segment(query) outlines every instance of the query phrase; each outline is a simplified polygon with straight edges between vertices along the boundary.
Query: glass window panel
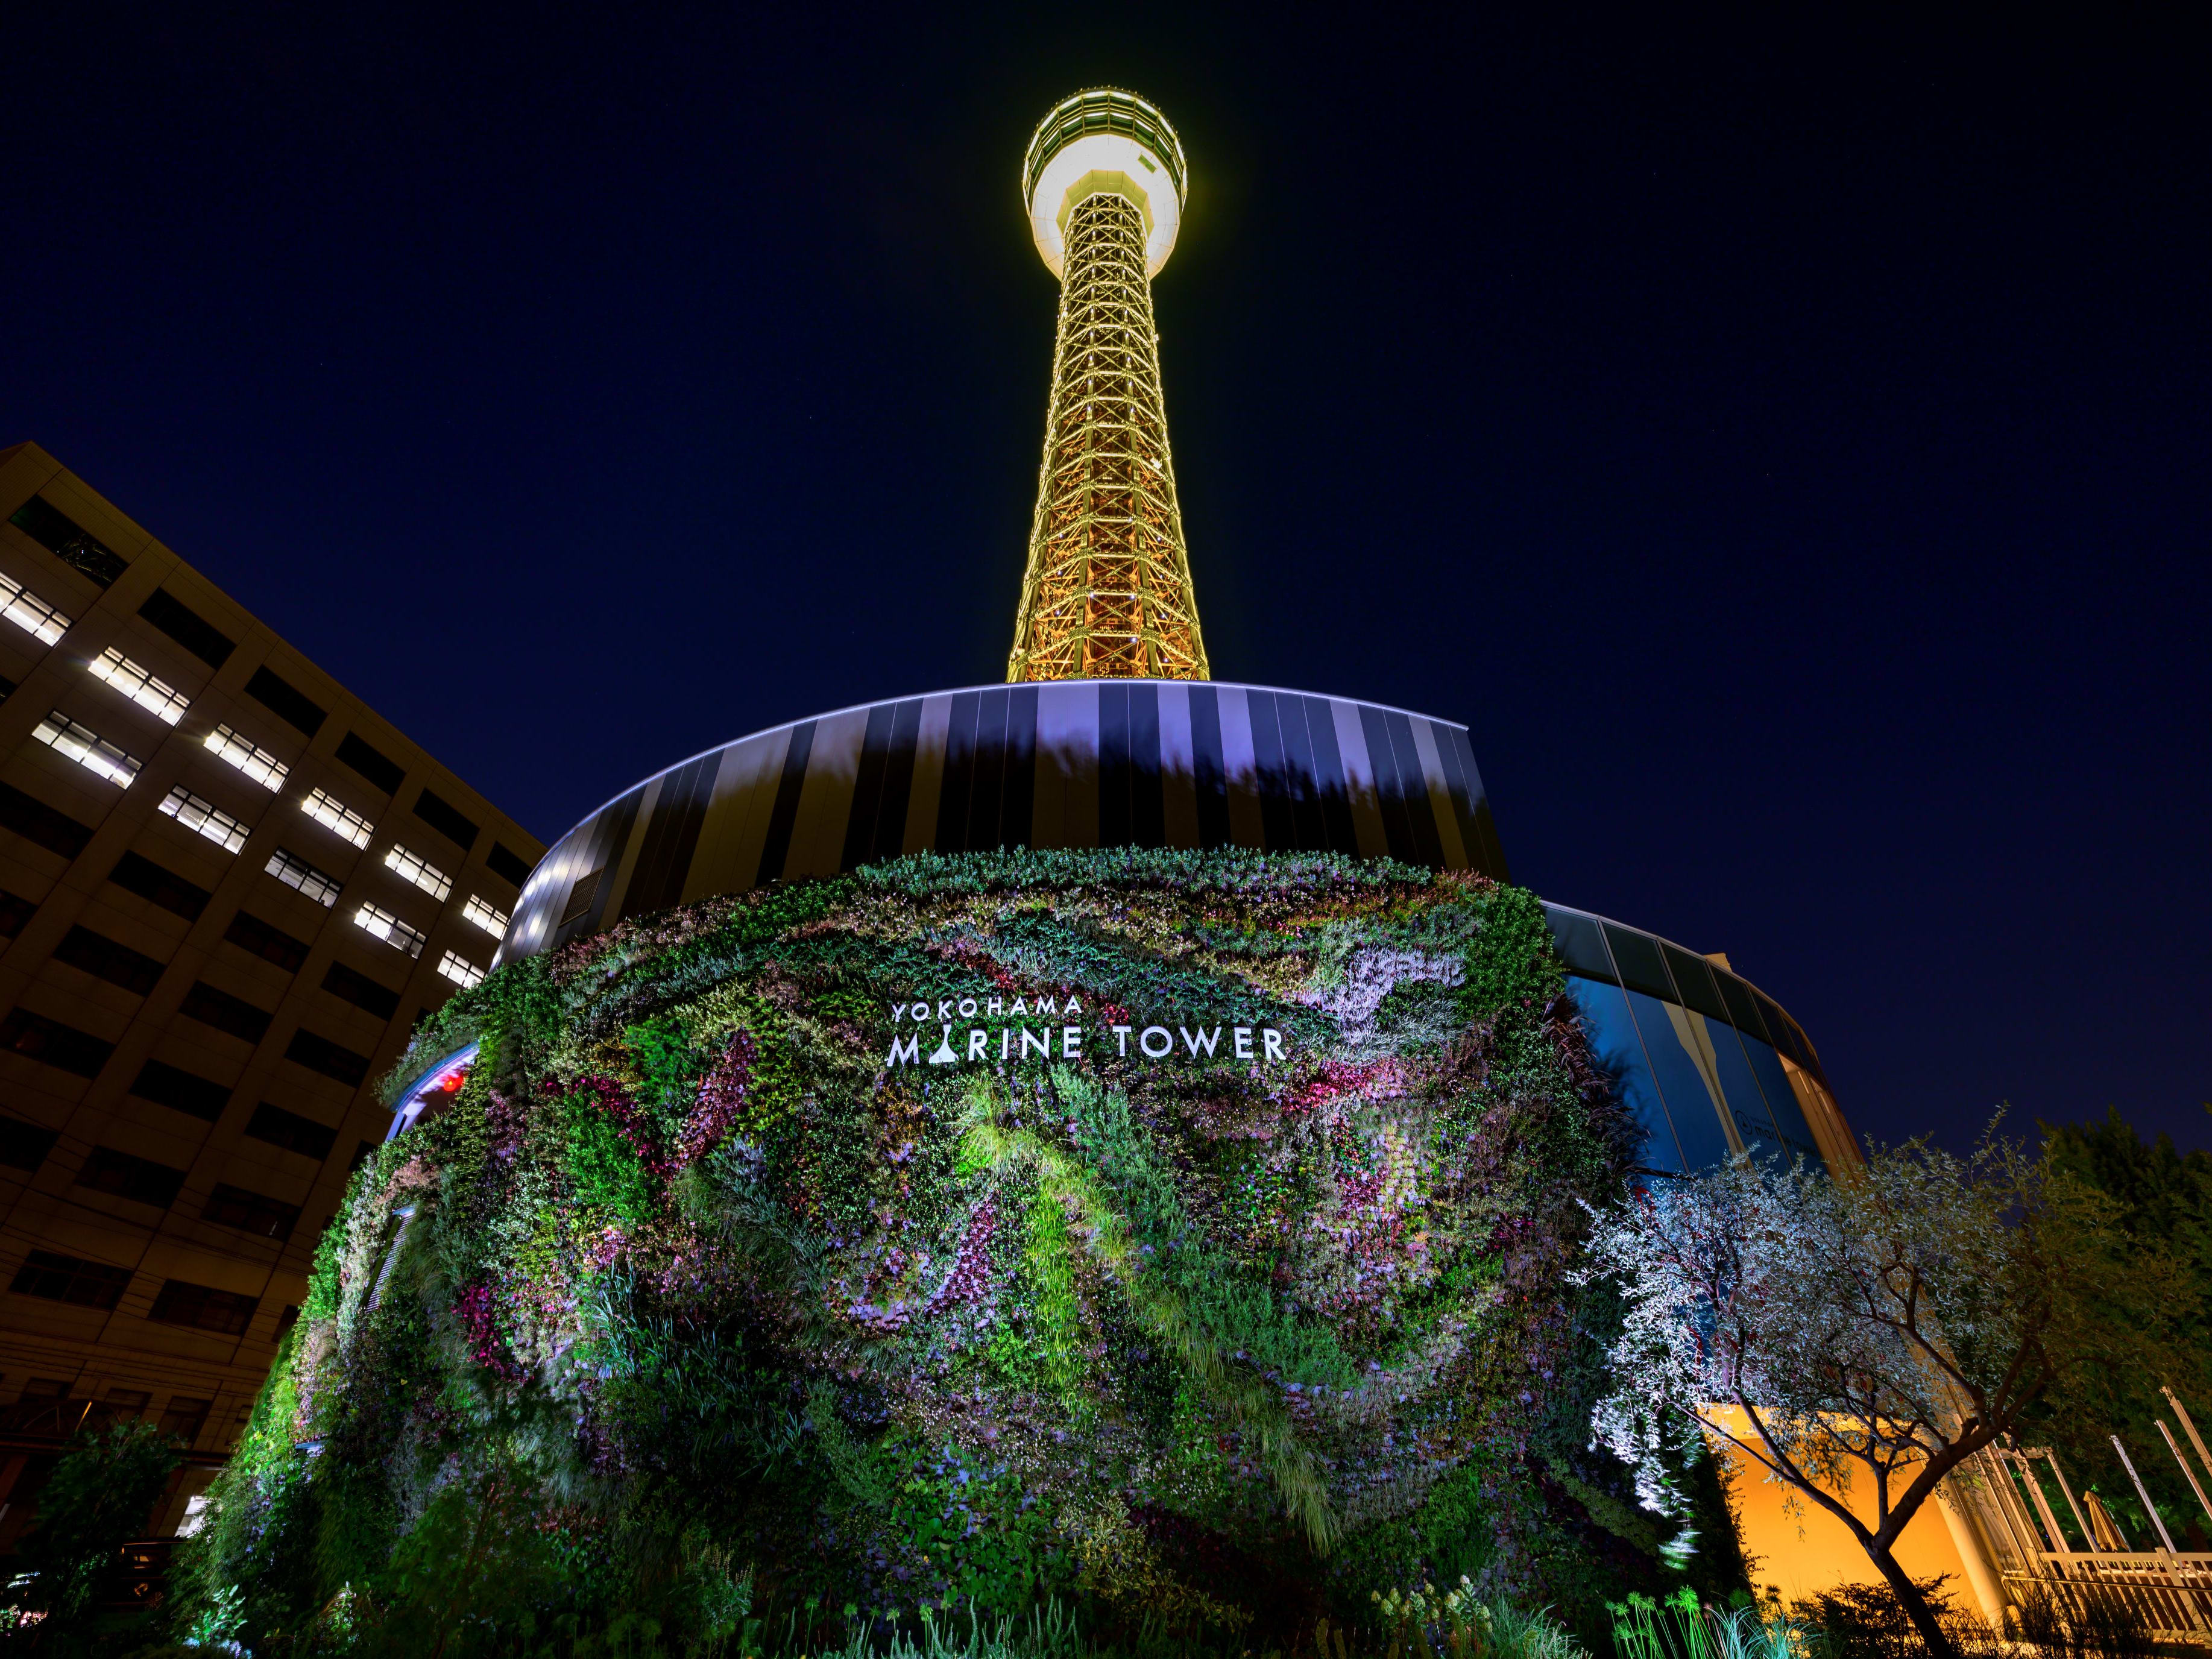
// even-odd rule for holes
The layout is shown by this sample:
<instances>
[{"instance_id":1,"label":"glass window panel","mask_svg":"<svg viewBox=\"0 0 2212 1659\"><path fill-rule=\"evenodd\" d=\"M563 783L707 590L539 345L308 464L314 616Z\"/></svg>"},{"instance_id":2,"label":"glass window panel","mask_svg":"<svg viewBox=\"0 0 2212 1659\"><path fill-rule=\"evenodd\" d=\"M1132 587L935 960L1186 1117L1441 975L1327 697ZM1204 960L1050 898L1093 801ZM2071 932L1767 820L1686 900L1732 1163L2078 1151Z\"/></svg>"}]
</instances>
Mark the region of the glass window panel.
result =
<instances>
[{"instance_id":1,"label":"glass window panel","mask_svg":"<svg viewBox=\"0 0 2212 1659\"><path fill-rule=\"evenodd\" d=\"M334 904L343 885L335 878L280 847L272 855L265 867L267 872L329 908Z\"/></svg>"},{"instance_id":2,"label":"glass window panel","mask_svg":"<svg viewBox=\"0 0 2212 1659\"><path fill-rule=\"evenodd\" d=\"M1619 982L1606 947L1597 917L1547 904L1544 908L1559 950L1571 973L1607 983Z\"/></svg>"},{"instance_id":3,"label":"glass window panel","mask_svg":"<svg viewBox=\"0 0 2212 1659\"><path fill-rule=\"evenodd\" d=\"M1676 1032L1664 1001L1632 989L1626 994L1656 1082L1663 1096L1689 1168L1698 1169L1722 1164L1733 1153L1719 1115L1720 1110L1695 1062ZM1617 931L1608 926L1609 939Z\"/></svg>"},{"instance_id":4,"label":"glass window panel","mask_svg":"<svg viewBox=\"0 0 2212 1659\"><path fill-rule=\"evenodd\" d=\"M392 913L372 903L363 902L359 908L354 919L356 925L413 957L419 957L427 941L425 935L405 923Z\"/></svg>"},{"instance_id":5,"label":"glass window panel","mask_svg":"<svg viewBox=\"0 0 2212 1659\"><path fill-rule=\"evenodd\" d=\"M1796 1046L1803 1052L1805 1066L1832 1095L1834 1090L1826 1077L1816 1049L1802 1027L1791 1020L1792 1034Z\"/></svg>"},{"instance_id":6,"label":"glass window panel","mask_svg":"<svg viewBox=\"0 0 2212 1659\"><path fill-rule=\"evenodd\" d=\"M251 739L226 725L220 724L204 737L204 745L212 752L272 793L280 789L289 769L272 754L252 743Z\"/></svg>"},{"instance_id":7,"label":"glass window panel","mask_svg":"<svg viewBox=\"0 0 2212 1659\"><path fill-rule=\"evenodd\" d=\"M1726 1019L1727 1011L1714 984L1711 966L1705 959L1669 944L1662 947L1673 974L1683 1006L1712 1018Z\"/></svg>"},{"instance_id":8,"label":"glass window panel","mask_svg":"<svg viewBox=\"0 0 2212 1659\"><path fill-rule=\"evenodd\" d=\"M70 618L6 575L0 573L0 615L32 634L43 644L52 645L58 640L71 624Z\"/></svg>"},{"instance_id":9,"label":"glass window panel","mask_svg":"<svg viewBox=\"0 0 2212 1659\"><path fill-rule=\"evenodd\" d=\"M232 854L237 853L249 838L250 830L240 820L228 814L179 784L158 805L159 811Z\"/></svg>"},{"instance_id":10,"label":"glass window panel","mask_svg":"<svg viewBox=\"0 0 2212 1659\"><path fill-rule=\"evenodd\" d=\"M1781 1058L1771 1046L1746 1034L1741 1043L1753 1072L1759 1081L1784 1141L1816 1158L1820 1157L1817 1143L1806 1121L1794 1091L1790 1088Z\"/></svg>"},{"instance_id":11,"label":"glass window panel","mask_svg":"<svg viewBox=\"0 0 2212 1659\"><path fill-rule=\"evenodd\" d=\"M1674 1001L1677 996L1659 951L1657 940L1607 922L1602 928L1626 988L1668 1001Z\"/></svg>"},{"instance_id":12,"label":"glass window panel","mask_svg":"<svg viewBox=\"0 0 2212 1659\"><path fill-rule=\"evenodd\" d=\"M1770 1039L1777 1048L1801 1065L1805 1064L1805 1057L1797 1046L1792 1023L1779 1007L1762 994L1754 994L1761 1012L1764 1017Z\"/></svg>"},{"instance_id":13,"label":"glass window panel","mask_svg":"<svg viewBox=\"0 0 2212 1659\"><path fill-rule=\"evenodd\" d=\"M1728 1018L1740 1030L1754 1038L1764 1039L1765 1033L1754 996L1749 987L1732 974L1715 967L1712 975L1719 988L1728 1010Z\"/></svg>"},{"instance_id":14,"label":"glass window panel","mask_svg":"<svg viewBox=\"0 0 2212 1659\"><path fill-rule=\"evenodd\" d=\"M450 895L452 883L447 875L419 855L394 842L386 852L384 863L404 878L441 902Z\"/></svg>"},{"instance_id":15,"label":"glass window panel","mask_svg":"<svg viewBox=\"0 0 2212 1659\"><path fill-rule=\"evenodd\" d=\"M465 902L463 912L464 919L496 939L503 939L511 920L508 913L499 909L477 895L471 895Z\"/></svg>"},{"instance_id":16,"label":"glass window panel","mask_svg":"<svg viewBox=\"0 0 2212 1659\"><path fill-rule=\"evenodd\" d=\"M144 667L111 647L100 658L87 664L89 672L171 726L176 725L189 707L189 700Z\"/></svg>"},{"instance_id":17,"label":"glass window panel","mask_svg":"<svg viewBox=\"0 0 2212 1659\"><path fill-rule=\"evenodd\" d=\"M302 811L356 847L367 848L374 826L370 821L348 808L324 789L316 788L299 804Z\"/></svg>"},{"instance_id":18,"label":"glass window panel","mask_svg":"<svg viewBox=\"0 0 2212 1659\"><path fill-rule=\"evenodd\" d=\"M448 949L443 955L435 970L465 989L472 988L482 981L485 975L484 970Z\"/></svg>"},{"instance_id":19,"label":"glass window panel","mask_svg":"<svg viewBox=\"0 0 2212 1659\"><path fill-rule=\"evenodd\" d=\"M1566 985L1580 1012L1594 1059L1616 1079L1626 1108L1644 1133L1639 1159L1646 1167L1668 1173L1683 1173L1686 1167L1666 1109L1621 990L1613 983L1570 975Z\"/></svg>"},{"instance_id":20,"label":"glass window panel","mask_svg":"<svg viewBox=\"0 0 2212 1659\"><path fill-rule=\"evenodd\" d=\"M140 770L142 763L56 708L35 729L32 735L88 769L119 787L128 788Z\"/></svg>"},{"instance_id":21,"label":"glass window panel","mask_svg":"<svg viewBox=\"0 0 2212 1659\"><path fill-rule=\"evenodd\" d=\"M1788 1153L1765 1097L1744 1051L1741 1035L1724 1022L1709 1018L1704 1022L1705 1034L1713 1047L1715 1066L1739 1133L1747 1148L1756 1152Z\"/></svg>"},{"instance_id":22,"label":"glass window panel","mask_svg":"<svg viewBox=\"0 0 2212 1659\"><path fill-rule=\"evenodd\" d=\"M1776 1038L1776 1047L1801 1066L1832 1095L1832 1086L1829 1084L1817 1055L1801 1025L1770 1000L1761 996L1760 1007L1767 1018L1770 1033Z\"/></svg>"}]
</instances>

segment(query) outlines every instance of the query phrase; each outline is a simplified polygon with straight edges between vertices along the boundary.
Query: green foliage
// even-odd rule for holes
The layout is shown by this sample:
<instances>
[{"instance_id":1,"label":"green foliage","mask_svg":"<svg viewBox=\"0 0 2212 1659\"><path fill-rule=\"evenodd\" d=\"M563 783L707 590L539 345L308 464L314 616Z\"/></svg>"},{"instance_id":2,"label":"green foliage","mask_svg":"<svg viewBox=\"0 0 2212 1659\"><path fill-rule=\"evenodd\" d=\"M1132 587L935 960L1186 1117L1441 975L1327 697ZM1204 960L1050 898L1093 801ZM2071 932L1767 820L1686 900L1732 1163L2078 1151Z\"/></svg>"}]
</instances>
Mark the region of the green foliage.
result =
<instances>
[{"instance_id":1,"label":"green foliage","mask_svg":"<svg viewBox=\"0 0 2212 1659\"><path fill-rule=\"evenodd\" d=\"M872 1641L945 1649L947 1615L967 1615L969 1647L1075 1644L1055 1596L1122 1636L1295 1644L1325 1614L1368 1644L1369 1594L1449 1570L1529 1598L1633 1588L1587 1515L1632 1513L1619 1466L1577 1462L1572 1492L1534 1477L1589 1382L1568 1363L1591 1298L1565 1277L1593 1206L1617 1195L1632 1134L1558 998L1561 975L1533 897L1474 878L1324 855L1116 851L928 855L644 918L496 973L428 1020L399 1077L474 1041L479 1060L449 1107L368 1160L316 1255L307 1310L179 1571L180 1617L255 1648L312 1639L383 1651L758 1650L773 1629L798 1652ZM894 1064L895 1036L937 1038L947 1001L983 1042L983 1064ZM1174 1032L1173 1060L1143 1060L1113 1029ZM1482 1652L1550 1654L1527 1620ZM1237 1024L1282 1033L1282 1052L1235 1052ZM1018 1037L1048 1027L1056 1043L1045 1061Z\"/></svg>"},{"instance_id":2,"label":"green foliage","mask_svg":"<svg viewBox=\"0 0 2212 1659\"><path fill-rule=\"evenodd\" d=\"M2134 1245L2170 1261L2174 1267L2160 1311L2172 1318L2172 1346L2187 1354L2212 1356L2212 1155L2198 1148L2183 1155L2165 1134L2148 1144L2112 1108L2102 1120L2079 1125L2042 1124L2045 1161L2055 1175L2103 1196L2118 1231ZM2181 1440L2182 1428L2160 1386L2174 1389L2203 1431L2212 1431L2212 1367L2112 1366L2096 1376L2088 1396L2036 1412L2033 1441L2054 1447L2075 1487L2094 1490L2138 1548L2156 1545L2155 1534L2136 1489L2111 1446L2114 1432L2127 1445L2172 1536L2186 1549L2208 1548L2203 1514L2158 1430L2160 1419ZM2050 1496L2061 1516L2071 1512L2055 1490ZM2088 1547L2089 1540L2075 1537L2074 1547Z\"/></svg>"},{"instance_id":3,"label":"green foliage","mask_svg":"<svg viewBox=\"0 0 2212 1659\"><path fill-rule=\"evenodd\" d=\"M1015 1387L1045 1390L1079 1419L1086 1414L1081 1308L1076 1294L1077 1270L1061 1201L1041 1182L1034 1187L1021 1210L1021 1249L1008 1317L989 1338L988 1351L995 1368Z\"/></svg>"},{"instance_id":4,"label":"green foliage","mask_svg":"<svg viewBox=\"0 0 2212 1659\"><path fill-rule=\"evenodd\" d=\"M1813 1659L1927 1659L1929 1650L1905 1602L1887 1583L1846 1584L1813 1595L1806 1609L1809 1628L1803 1649ZM1969 1655L1989 1646L1987 1628L1978 1618L1961 1610L1946 1588L1947 1575L1911 1582L1916 1596L1932 1609L1954 1650Z\"/></svg>"},{"instance_id":5,"label":"green foliage","mask_svg":"<svg viewBox=\"0 0 2212 1659\"><path fill-rule=\"evenodd\" d=\"M1773 1606L1760 1606L1746 1598L1729 1607L1704 1603L1694 1591L1686 1588L1662 1600L1633 1593L1623 1601L1607 1605L1617 1659L1803 1659L1811 1633L1803 1622Z\"/></svg>"},{"instance_id":6,"label":"green foliage","mask_svg":"<svg viewBox=\"0 0 2212 1659\"><path fill-rule=\"evenodd\" d=\"M143 1419L131 1419L82 1436L55 1466L40 1496L39 1520L22 1542L18 1562L22 1571L35 1575L30 1604L46 1612L53 1626L65 1628L84 1617L102 1576L113 1569L122 1544L145 1533L150 1510L181 1459L174 1441Z\"/></svg>"},{"instance_id":7,"label":"green foliage","mask_svg":"<svg viewBox=\"0 0 2212 1659\"><path fill-rule=\"evenodd\" d=\"M602 1212L635 1226L650 1218L655 1205L654 1186L635 1152L590 1093L580 1092L566 1097L562 1103L562 1127L565 1139L562 1164L577 1206L586 1212Z\"/></svg>"},{"instance_id":8,"label":"green foliage","mask_svg":"<svg viewBox=\"0 0 2212 1659\"><path fill-rule=\"evenodd\" d=\"M1501 1596L1485 1601L1464 1575L1455 1588L1439 1595L1431 1584L1370 1593L1382 1651L1389 1659L1589 1659L1586 1649L1545 1610L1524 1611ZM1328 1632L1324 1627L1319 1645L1324 1656L1329 1652ZM1339 1633L1336 1646L1340 1654L1348 1645Z\"/></svg>"},{"instance_id":9,"label":"green foliage","mask_svg":"<svg viewBox=\"0 0 2212 1659\"><path fill-rule=\"evenodd\" d=\"M1528 890L1500 886L1489 890L1478 906L1483 946L1470 963L1464 996L1468 1014L1474 1019L1489 1018L1519 1004L1544 1002L1560 993L1564 976L1539 897Z\"/></svg>"}]
</instances>

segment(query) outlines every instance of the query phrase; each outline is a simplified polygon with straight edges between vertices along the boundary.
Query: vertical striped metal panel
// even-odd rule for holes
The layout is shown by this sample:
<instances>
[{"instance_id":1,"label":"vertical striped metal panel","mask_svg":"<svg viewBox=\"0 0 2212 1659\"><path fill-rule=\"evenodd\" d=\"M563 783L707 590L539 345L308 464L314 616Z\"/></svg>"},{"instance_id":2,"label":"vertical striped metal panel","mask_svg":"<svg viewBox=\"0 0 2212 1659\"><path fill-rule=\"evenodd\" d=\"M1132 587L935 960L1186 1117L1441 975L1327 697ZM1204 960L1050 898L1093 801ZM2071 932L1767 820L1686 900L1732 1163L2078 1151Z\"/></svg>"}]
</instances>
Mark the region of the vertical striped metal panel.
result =
<instances>
[{"instance_id":1,"label":"vertical striped metal panel","mask_svg":"<svg viewBox=\"0 0 2212 1659\"><path fill-rule=\"evenodd\" d=\"M1465 728L1391 708L1290 691L1215 683L1115 680L975 688L854 708L750 736L670 769L601 808L556 843L526 887L499 959L530 955L629 918L715 894L852 869L906 852L1060 847L1221 848L1338 852L1506 877L1505 863Z\"/></svg>"}]
</instances>

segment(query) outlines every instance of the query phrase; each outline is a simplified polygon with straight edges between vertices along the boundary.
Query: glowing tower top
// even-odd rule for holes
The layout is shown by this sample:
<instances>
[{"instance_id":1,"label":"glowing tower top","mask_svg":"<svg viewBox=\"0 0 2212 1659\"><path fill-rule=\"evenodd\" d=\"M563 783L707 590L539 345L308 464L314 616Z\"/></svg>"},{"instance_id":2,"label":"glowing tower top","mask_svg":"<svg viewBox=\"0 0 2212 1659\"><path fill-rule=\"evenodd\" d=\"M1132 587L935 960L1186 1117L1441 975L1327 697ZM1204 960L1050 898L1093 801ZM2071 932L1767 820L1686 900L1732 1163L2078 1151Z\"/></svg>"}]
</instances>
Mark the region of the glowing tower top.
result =
<instances>
[{"instance_id":1,"label":"glowing tower top","mask_svg":"<svg viewBox=\"0 0 2212 1659\"><path fill-rule=\"evenodd\" d=\"M1210 676L1193 594L1167 434L1149 281L1172 252L1187 193L1188 170L1181 143L1163 113L1142 99L1116 89L1092 89L1067 99L1048 115L1030 141L1020 184L1037 249L1062 286L1042 468L1007 680L1142 678L1203 680Z\"/></svg>"}]
</instances>

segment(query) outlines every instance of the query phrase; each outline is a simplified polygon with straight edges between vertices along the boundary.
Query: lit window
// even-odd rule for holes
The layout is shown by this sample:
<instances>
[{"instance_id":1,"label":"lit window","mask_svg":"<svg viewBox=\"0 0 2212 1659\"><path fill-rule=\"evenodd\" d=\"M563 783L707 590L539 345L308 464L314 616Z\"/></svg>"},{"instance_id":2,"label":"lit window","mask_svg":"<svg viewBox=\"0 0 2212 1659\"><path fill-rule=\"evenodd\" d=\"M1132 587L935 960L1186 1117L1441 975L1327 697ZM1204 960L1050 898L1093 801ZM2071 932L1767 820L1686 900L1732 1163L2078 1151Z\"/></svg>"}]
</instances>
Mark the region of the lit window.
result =
<instances>
[{"instance_id":1,"label":"lit window","mask_svg":"<svg viewBox=\"0 0 2212 1659\"><path fill-rule=\"evenodd\" d=\"M55 709L37 727L33 735L82 766L119 787L128 788L141 768L141 763Z\"/></svg>"},{"instance_id":2,"label":"lit window","mask_svg":"<svg viewBox=\"0 0 2212 1659\"><path fill-rule=\"evenodd\" d=\"M445 951L437 967L437 971L465 989L473 988L484 978L484 971L449 949Z\"/></svg>"},{"instance_id":3,"label":"lit window","mask_svg":"<svg viewBox=\"0 0 2212 1659\"><path fill-rule=\"evenodd\" d=\"M48 646L56 642L70 625L70 619L3 574L0 574L0 613Z\"/></svg>"},{"instance_id":4,"label":"lit window","mask_svg":"<svg viewBox=\"0 0 2212 1659\"><path fill-rule=\"evenodd\" d=\"M390 913L374 904L363 902L354 919L356 926L414 957L419 957L427 942L426 937Z\"/></svg>"},{"instance_id":5,"label":"lit window","mask_svg":"<svg viewBox=\"0 0 2212 1659\"><path fill-rule=\"evenodd\" d=\"M183 825L234 854L240 850L251 834L247 825L180 786L173 787L168 796L159 804L159 810Z\"/></svg>"},{"instance_id":6,"label":"lit window","mask_svg":"<svg viewBox=\"0 0 2212 1659\"><path fill-rule=\"evenodd\" d=\"M478 896L471 895L465 902L463 912L464 919L496 939L503 939L510 921L509 914L495 908Z\"/></svg>"},{"instance_id":7,"label":"lit window","mask_svg":"<svg viewBox=\"0 0 2212 1659\"><path fill-rule=\"evenodd\" d=\"M442 902L450 895L452 883L445 874L420 857L395 843L386 853L384 861L387 866L434 898Z\"/></svg>"},{"instance_id":8,"label":"lit window","mask_svg":"<svg viewBox=\"0 0 2212 1659\"><path fill-rule=\"evenodd\" d=\"M88 664L88 672L169 725L175 726L189 706L189 700L144 667L111 647L99 658Z\"/></svg>"},{"instance_id":9,"label":"lit window","mask_svg":"<svg viewBox=\"0 0 2212 1659\"><path fill-rule=\"evenodd\" d=\"M333 906L342 887L338 880L281 848L271 856L265 871L281 882L301 891L326 907Z\"/></svg>"},{"instance_id":10,"label":"lit window","mask_svg":"<svg viewBox=\"0 0 2212 1659\"><path fill-rule=\"evenodd\" d=\"M271 792L278 791L289 769L274 756L263 750L227 725L219 725L204 738L205 747Z\"/></svg>"},{"instance_id":11,"label":"lit window","mask_svg":"<svg viewBox=\"0 0 2212 1659\"><path fill-rule=\"evenodd\" d=\"M301 811L358 848L365 848L368 844L374 827L370 821L341 805L324 789L317 788L300 803Z\"/></svg>"}]
</instances>

